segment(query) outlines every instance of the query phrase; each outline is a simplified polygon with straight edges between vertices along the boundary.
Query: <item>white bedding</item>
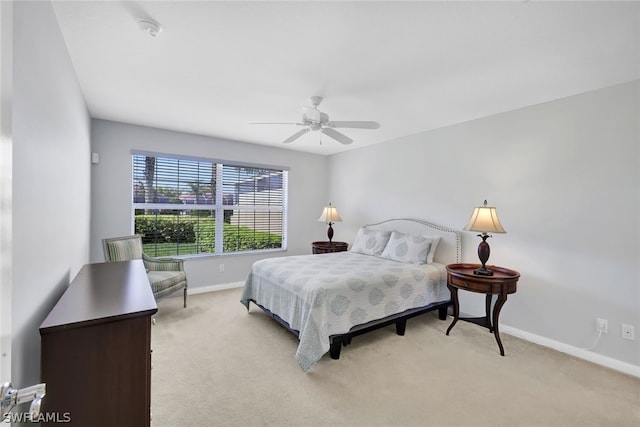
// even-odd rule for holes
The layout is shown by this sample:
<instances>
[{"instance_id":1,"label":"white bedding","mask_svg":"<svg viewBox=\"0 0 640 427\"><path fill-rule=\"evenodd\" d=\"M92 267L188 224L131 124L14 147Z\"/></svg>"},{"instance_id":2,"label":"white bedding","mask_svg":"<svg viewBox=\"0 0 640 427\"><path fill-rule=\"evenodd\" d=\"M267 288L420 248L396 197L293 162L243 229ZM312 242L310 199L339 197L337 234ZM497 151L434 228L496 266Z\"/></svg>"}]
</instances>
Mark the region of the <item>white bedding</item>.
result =
<instances>
[{"instance_id":1,"label":"white bedding","mask_svg":"<svg viewBox=\"0 0 640 427\"><path fill-rule=\"evenodd\" d=\"M394 261L379 257L351 252L340 252L327 254L294 256L261 260L255 263L246 281L241 301L248 309L250 299L255 301L287 322L291 328L299 331L299 345L295 356L302 369L306 371L328 351L330 346L329 336L348 332L352 327L411 309L451 299L446 283L446 269L443 264L435 263L418 265Z\"/></svg>"}]
</instances>

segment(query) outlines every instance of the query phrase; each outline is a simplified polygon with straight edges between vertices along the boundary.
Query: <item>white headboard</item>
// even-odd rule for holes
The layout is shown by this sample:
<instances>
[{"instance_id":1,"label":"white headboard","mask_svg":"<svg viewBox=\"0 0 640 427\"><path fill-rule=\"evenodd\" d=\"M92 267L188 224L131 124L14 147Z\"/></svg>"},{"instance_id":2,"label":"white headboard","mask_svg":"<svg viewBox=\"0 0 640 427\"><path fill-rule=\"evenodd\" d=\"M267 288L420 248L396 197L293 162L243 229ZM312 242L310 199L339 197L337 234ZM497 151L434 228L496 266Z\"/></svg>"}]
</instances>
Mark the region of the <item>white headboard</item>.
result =
<instances>
[{"instance_id":1,"label":"white headboard","mask_svg":"<svg viewBox=\"0 0 640 427\"><path fill-rule=\"evenodd\" d=\"M461 239L459 231L444 227L421 220L411 219L391 219L378 223L366 225L369 228L381 230L394 230L404 233L414 234L441 238L436 250L434 261L443 264L459 263L461 258Z\"/></svg>"}]
</instances>

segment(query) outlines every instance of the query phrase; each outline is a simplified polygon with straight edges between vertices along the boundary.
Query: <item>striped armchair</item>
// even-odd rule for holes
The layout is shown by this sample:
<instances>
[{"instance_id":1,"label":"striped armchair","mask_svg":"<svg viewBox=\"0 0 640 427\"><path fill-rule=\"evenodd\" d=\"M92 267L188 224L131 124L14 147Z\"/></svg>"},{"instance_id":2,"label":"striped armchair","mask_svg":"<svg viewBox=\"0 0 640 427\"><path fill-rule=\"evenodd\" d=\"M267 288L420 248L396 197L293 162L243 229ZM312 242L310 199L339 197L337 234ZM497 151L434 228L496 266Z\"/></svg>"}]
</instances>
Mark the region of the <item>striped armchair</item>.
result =
<instances>
[{"instance_id":1,"label":"striped armchair","mask_svg":"<svg viewBox=\"0 0 640 427\"><path fill-rule=\"evenodd\" d=\"M187 280L183 265L183 260L168 258L153 258L148 256L143 253L142 240L140 235L119 237L103 239L103 247L105 259L108 262L142 259L145 266L155 299L158 300L183 288L184 296L184 307L187 308Z\"/></svg>"}]
</instances>

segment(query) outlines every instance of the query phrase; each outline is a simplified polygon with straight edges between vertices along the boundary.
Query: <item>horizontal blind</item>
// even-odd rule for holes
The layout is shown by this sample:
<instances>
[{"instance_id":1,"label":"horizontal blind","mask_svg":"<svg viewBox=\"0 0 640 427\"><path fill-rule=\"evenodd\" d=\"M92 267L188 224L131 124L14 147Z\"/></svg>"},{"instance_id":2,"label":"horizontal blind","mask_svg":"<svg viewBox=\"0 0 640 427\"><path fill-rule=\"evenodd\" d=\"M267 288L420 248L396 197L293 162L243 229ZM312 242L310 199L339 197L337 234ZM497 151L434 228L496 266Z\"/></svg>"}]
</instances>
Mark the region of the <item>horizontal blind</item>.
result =
<instances>
[{"instance_id":1,"label":"horizontal blind","mask_svg":"<svg viewBox=\"0 0 640 427\"><path fill-rule=\"evenodd\" d=\"M204 204L213 205L215 200L215 172L217 165L211 162L133 155L134 203Z\"/></svg>"},{"instance_id":2,"label":"horizontal blind","mask_svg":"<svg viewBox=\"0 0 640 427\"><path fill-rule=\"evenodd\" d=\"M233 207L229 222L237 227L231 231L225 233L223 244L225 251L242 251L243 246L255 250L282 247L283 226L282 213L284 206L284 178L286 171L262 168L223 165L223 203Z\"/></svg>"},{"instance_id":3,"label":"horizontal blind","mask_svg":"<svg viewBox=\"0 0 640 427\"><path fill-rule=\"evenodd\" d=\"M240 252L269 249L286 248L286 216L287 170L263 167L231 165L200 159L133 153L133 187L134 231L142 235L146 254L154 256L216 253L216 238L221 239L222 245L218 245L218 252ZM216 211L221 211L222 223L216 221Z\"/></svg>"}]
</instances>

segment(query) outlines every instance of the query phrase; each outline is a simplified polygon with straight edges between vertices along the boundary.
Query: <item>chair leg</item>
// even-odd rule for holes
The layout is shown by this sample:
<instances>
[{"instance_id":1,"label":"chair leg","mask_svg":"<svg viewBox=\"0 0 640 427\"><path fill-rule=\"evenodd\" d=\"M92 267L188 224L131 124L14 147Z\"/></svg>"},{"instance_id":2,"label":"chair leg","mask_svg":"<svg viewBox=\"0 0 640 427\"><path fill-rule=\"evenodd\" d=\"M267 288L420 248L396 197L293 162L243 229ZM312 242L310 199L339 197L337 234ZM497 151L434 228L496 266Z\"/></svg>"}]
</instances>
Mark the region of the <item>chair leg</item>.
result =
<instances>
[{"instance_id":1,"label":"chair leg","mask_svg":"<svg viewBox=\"0 0 640 427\"><path fill-rule=\"evenodd\" d=\"M187 306L187 289L185 286L184 291L184 303L183 305L185 309Z\"/></svg>"}]
</instances>

